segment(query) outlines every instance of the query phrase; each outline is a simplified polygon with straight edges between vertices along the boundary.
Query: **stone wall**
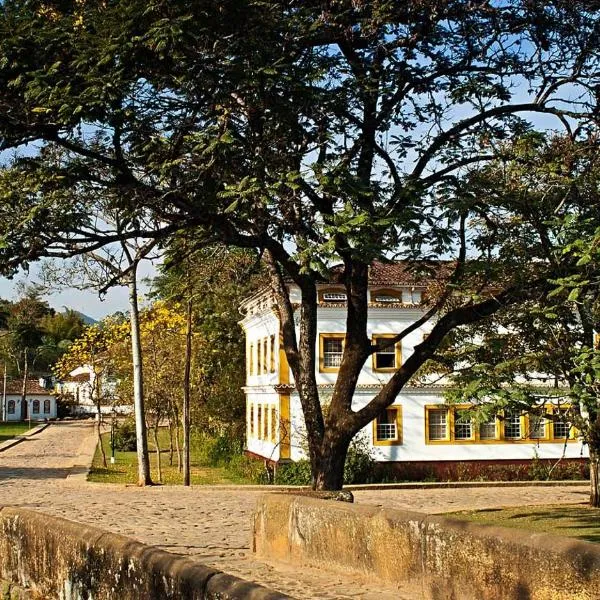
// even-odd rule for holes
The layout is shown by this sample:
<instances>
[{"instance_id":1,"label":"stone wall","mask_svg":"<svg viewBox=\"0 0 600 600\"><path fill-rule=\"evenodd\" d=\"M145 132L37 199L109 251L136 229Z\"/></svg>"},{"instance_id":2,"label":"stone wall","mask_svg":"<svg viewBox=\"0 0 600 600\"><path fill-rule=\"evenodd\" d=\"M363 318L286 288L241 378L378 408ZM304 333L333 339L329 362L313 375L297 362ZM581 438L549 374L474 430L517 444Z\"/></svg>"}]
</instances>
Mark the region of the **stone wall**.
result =
<instances>
[{"instance_id":1,"label":"stone wall","mask_svg":"<svg viewBox=\"0 0 600 600\"><path fill-rule=\"evenodd\" d=\"M600 545L544 534L537 534L504 528L487 526L435 516L279 494L271 494L259 499L254 518L253 550L260 556L301 564L322 565L378 577L393 583L402 584L402 590L412 589L414 597L435 600L568 600L593 600L600 597Z\"/></svg>"},{"instance_id":2,"label":"stone wall","mask_svg":"<svg viewBox=\"0 0 600 600\"><path fill-rule=\"evenodd\" d=\"M54 598L64 600L134 600L182 599L189 600L209 599L234 600L280 600L288 597L204 566L198 562L145 545L126 537L62 519L23 509L3 508L0 512L0 579L30 589L33 598Z\"/></svg>"}]
</instances>

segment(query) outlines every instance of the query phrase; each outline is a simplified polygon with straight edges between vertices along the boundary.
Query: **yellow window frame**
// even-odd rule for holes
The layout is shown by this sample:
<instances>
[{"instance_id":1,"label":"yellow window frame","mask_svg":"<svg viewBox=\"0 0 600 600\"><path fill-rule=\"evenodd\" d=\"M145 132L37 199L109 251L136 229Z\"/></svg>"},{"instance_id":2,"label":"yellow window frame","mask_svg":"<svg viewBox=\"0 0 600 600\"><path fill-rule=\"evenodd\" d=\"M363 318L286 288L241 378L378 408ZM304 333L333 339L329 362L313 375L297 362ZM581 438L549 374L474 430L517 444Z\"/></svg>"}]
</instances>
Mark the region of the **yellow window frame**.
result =
<instances>
[{"instance_id":1,"label":"yellow window frame","mask_svg":"<svg viewBox=\"0 0 600 600\"><path fill-rule=\"evenodd\" d=\"M332 305L339 304L345 304L347 301L347 293L346 289L342 286L338 287L330 287L318 290L318 302L325 305L332 304ZM346 299L333 301L324 299L325 294L342 294L346 295Z\"/></svg>"},{"instance_id":2,"label":"yellow window frame","mask_svg":"<svg viewBox=\"0 0 600 600\"><path fill-rule=\"evenodd\" d=\"M332 339L342 339L342 352L344 351L345 345L345 333L319 333L319 372L324 373L336 373L339 371L339 367L326 367L324 364L324 350L325 340Z\"/></svg>"},{"instance_id":3,"label":"yellow window frame","mask_svg":"<svg viewBox=\"0 0 600 600\"><path fill-rule=\"evenodd\" d=\"M371 303L384 305L388 302L379 302L375 299L377 295L384 295L396 298L399 304L403 302L403 297L402 290L395 289L389 288L380 288L370 291L370 297ZM395 304L392 302L388 303L391 304Z\"/></svg>"},{"instance_id":4,"label":"yellow window frame","mask_svg":"<svg viewBox=\"0 0 600 600\"><path fill-rule=\"evenodd\" d=\"M452 443L451 435L452 427L451 417L452 411L450 407L440 404L435 405L425 405L425 438L426 444L443 444ZM430 439L430 414L436 411L445 411L447 415L446 422L446 435L444 438L436 439Z\"/></svg>"},{"instance_id":5,"label":"yellow window frame","mask_svg":"<svg viewBox=\"0 0 600 600\"><path fill-rule=\"evenodd\" d=\"M402 407L401 405L391 405L385 409L386 411L395 410L395 416L394 420L396 427L396 439L391 439L379 440L377 434L378 429L377 428L379 419L377 418L372 422L373 432L373 445L378 446L390 446L401 445L403 441L403 430Z\"/></svg>"},{"instance_id":6,"label":"yellow window frame","mask_svg":"<svg viewBox=\"0 0 600 600\"><path fill-rule=\"evenodd\" d=\"M372 370L375 372L395 372L402 364L402 347L401 340L394 345L395 353L395 366L391 368L376 368L376 351L372 355ZM389 339L393 338L398 334L381 333L383 334L375 333L372 336L372 344L375 345L376 343L376 339Z\"/></svg>"}]
</instances>

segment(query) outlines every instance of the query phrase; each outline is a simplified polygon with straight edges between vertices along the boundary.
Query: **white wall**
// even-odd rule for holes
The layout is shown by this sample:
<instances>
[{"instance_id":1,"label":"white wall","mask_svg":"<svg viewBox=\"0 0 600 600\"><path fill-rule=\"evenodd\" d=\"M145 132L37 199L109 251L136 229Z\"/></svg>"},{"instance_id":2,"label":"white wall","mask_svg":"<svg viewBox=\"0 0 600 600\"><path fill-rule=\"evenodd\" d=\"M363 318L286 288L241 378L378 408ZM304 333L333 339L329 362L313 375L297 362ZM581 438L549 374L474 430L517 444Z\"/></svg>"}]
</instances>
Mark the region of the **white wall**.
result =
<instances>
[{"instance_id":1,"label":"white wall","mask_svg":"<svg viewBox=\"0 0 600 600\"><path fill-rule=\"evenodd\" d=\"M29 405L28 408L28 413L33 421L39 420L52 419L57 417L57 413L56 398L51 395L29 395L25 398ZM6 421L21 421L21 396L16 394L6 394ZM40 402L40 412L37 414L32 413L33 403L36 399ZM14 414L8 414L8 404L11 400L15 402L15 410ZM50 413L44 413L44 400L50 400Z\"/></svg>"},{"instance_id":2,"label":"white wall","mask_svg":"<svg viewBox=\"0 0 600 600\"><path fill-rule=\"evenodd\" d=\"M370 443L374 458L379 461L432 461L443 460L458 461L481 460L528 460L534 458L536 451L539 458L557 459L561 457L565 446L564 442L516 442L504 441L480 443L459 443L427 444L425 434L425 405L443 404L442 392L417 388L406 388L398 397L393 406L402 406L402 444L389 446L373 446L373 429L371 423L361 432ZM306 457L304 428L299 398L297 394L292 394L290 402L291 419L293 424L292 459L296 460ZM565 458L588 457L587 448L580 440L567 442ZM373 391L359 390L355 395L352 408L356 411L366 404L374 395Z\"/></svg>"}]
</instances>

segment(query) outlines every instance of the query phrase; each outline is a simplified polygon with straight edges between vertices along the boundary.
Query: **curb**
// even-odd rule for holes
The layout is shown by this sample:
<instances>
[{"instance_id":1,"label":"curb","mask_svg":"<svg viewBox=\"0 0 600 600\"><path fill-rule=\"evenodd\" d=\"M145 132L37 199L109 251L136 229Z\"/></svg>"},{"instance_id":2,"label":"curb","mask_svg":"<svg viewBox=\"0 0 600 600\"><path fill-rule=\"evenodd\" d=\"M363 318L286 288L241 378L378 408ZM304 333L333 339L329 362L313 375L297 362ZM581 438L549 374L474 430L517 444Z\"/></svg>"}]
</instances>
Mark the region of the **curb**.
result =
<instances>
[{"instance_id":1,"label":"curb","mask_svg":"<svg viewBox=\"0 0 600 600\"><path fill-rule=\"evenodd\" d=\"M14 438L6 441L0 444L0 453L18 444L39 433L45 429L50 426L50 423L44 423L33 428L26 433L15 436Z\"/></svg>"},{"instance_id":2,"label":"curb","mask_svg":"<svg viewBox=\"0 0 600 600\"><path fill-rule=\"evenodd\" d=\"M91 469L95 454L98 444L98 440L94 431L94 435L84 441L79 448L75 463L70 469L66 479L70 481L79 481L86 482Z\"/></svg>"},{"instance_id":3,"label":"curb","mask_svg":"<svg viewBox=\"0 0 600 600\"><path fill-rule=\"evenodd\" d=\"M474 482L420 482L377 484L363 484L345 485L342 490L355 492L368 491L459 488L492 488L515 487L578 487L591 485L589 480L553 480L551 481L506 481ZM311 486L269 485L259 485L255 484L243 485L229 485L225 484L208 485L196 484L188 487L196 492L206 490L255 491L269 493L288 492L290 493L312 491ZM135 483L113 484L94 482L88 482L92 485L104 486L113 485L120 487L138 487ZM177 485L163 485L153 486L152 489L159 490L165 490L185 487L178 483Z\"/></svg>"},{"instance_id":4,"label":"curb","mask_svg":"<svg viewBox=\"0 0 600 600\"><path fill-rule=\"evenodd\" d=\"M590 480L541 480L539 481L483 481L479 482L475 481L468 482L427 482L376 484L360 484L344 486L343 490L354 491L377 491L411 489L433 489L456 488L491 488L514 487L572 487L590 485Z\"/></svg>"}]
</instances>

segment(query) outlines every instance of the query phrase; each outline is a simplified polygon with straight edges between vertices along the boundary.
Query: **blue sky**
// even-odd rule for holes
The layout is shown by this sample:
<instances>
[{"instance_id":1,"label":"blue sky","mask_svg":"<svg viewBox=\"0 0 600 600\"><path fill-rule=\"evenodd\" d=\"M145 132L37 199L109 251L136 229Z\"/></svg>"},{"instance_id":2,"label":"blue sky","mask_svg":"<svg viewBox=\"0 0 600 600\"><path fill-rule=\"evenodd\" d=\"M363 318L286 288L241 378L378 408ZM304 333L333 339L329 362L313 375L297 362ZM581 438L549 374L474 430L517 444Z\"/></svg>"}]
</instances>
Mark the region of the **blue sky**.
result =
<instances>
[{"instance_id":1,"label":"blue sky","mask_svg":"<svg viewBox=\"0 0 600 600\"><path fill-rule=\"evenodd\" d=\"M128 311L128 294L126 286L112 288L101 300L96 291L81 291L69 288L49 294L46 297L51 306L57 310L62 311L64 307L74 309L98 320L117 311ZM36 265L34 265L28 275L22 274L17 275L12 281L0 277L0 298L9 299L15 299L15 289L18 282L23 281L34 283L38 281ZM140 280L153 277L156 272L155 268L150 262L145 262L140 266L139 275ZM141 282L140 287L140 293L143 294L148 287Z\"/></svg>"}]
</instances>

